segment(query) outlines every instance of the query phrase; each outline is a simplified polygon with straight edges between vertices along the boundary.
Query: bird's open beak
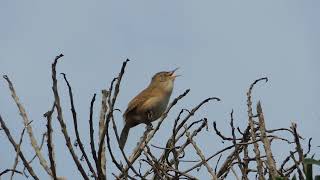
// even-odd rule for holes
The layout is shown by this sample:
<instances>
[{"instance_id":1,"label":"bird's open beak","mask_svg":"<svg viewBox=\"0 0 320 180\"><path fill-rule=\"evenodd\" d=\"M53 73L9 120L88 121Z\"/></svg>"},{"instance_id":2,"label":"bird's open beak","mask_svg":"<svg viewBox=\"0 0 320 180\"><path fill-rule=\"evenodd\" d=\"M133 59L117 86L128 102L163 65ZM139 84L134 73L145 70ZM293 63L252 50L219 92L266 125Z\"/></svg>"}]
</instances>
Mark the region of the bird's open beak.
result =
<instances>
[{"instance_id":1,"label":"bird's open beak","mask_svg":"<svg viewBox=\"0 0 320 180\"><path fill-rule=\"evenodd\" d=\"M170 74L173 79L174 79L179 76L182 76L180 75L176 75L175 73L179 68L180 67L176 68L172 71L171 70L171 74Z\"/></svg>"}]
</instances>

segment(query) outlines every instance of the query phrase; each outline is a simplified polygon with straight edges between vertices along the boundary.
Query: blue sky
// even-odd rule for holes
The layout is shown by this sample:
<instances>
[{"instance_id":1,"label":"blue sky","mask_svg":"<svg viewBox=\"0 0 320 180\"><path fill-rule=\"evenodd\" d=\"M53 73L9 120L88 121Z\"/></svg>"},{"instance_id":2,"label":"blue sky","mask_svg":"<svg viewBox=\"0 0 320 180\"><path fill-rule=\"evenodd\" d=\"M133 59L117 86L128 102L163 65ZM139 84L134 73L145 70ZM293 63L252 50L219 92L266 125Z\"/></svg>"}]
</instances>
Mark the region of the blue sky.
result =
<instances>
[{"instance_id":1,"label":"blue sky","mask_svg":"<svg viewBox=\"0 0 320 180\"><path fill-rule=\"evenodd\" d=\"M26 109L34 129L39 137L45 130L45 121L41 115L50 108L53 101L51 86L50 68L53 58L62 52L65 56L58 66L58 71L66 73L73 87L82 135L88 144L88 123L89 103L94 92L99 94L96 104L96 118L100 107L100 91L108 86L113 77L118 73L122 63L126 58L130 59L116 106L124 111L129 100L147 85L154 73L179 67L181 76L176 82L173 97L190 87L191 93L172 111L153 143L162 146L166 143L159 138L168 134L174 118L181 108L190 108L209 96L221 97L222 102L208 104L195 116L194 120L207 117L211 123L216 120L219 127L226 133L229 129L229 114L233 108L236 122L238 126L244 127L247 121L246 106L246 92L251 82L258 78L266 76L271 80L266 84L260 83L254 91L254 102L261 100L268 128L289 127L292 122L297 122L299 130L304 137L314 137L313 141L314 145L320 145L319 133L320 117L318 101L320 97L319 73L320 45L320 2L315 0L307 1L288 0L280 1L193 1L189 0L183 1L82 1L16 1L2 0L0 4L0 72L9 76L14 83L18 94ZM17 138L23 126L19 114L4 80L0 80L0 112ZM65 146L57 122L55 122L55 134L57 153L58 174L73 179L79 177ZM211 132L207 132L197 138L198 144L205 149L208 156L225 145ZM0 154L12 154L7 156L0 156L0 169L12 167L14 158L13 148L9 144L3 133L0 133L1 143ZM72 125L66 86L60 76L60 91L67 123ZM132 130L128 142L126 152L129 153L142 133L144 127L140 126ZM41 168L35 165L37 173L43 178L47 178ZM203 171L193 174L204 178L209 176ZM121 129L122 125L121 114L117 114L117 120ZM29 157L33 156L29 148L24 148L25 152ZM288 147L275 144L275 150ZM27 135L24 145L29 146ZM278 157L284 156L279 153Z\"/></svg>"}]
</instances>

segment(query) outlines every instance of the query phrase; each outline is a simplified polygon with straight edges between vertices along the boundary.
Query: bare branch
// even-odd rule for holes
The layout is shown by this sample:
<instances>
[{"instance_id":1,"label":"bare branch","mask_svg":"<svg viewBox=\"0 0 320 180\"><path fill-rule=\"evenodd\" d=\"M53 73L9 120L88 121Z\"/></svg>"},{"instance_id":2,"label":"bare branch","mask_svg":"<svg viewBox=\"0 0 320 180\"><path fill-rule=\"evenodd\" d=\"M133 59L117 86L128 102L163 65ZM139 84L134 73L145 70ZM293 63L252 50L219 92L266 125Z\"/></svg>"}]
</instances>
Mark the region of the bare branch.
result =
<instances>
[{"instance_id":1,"label":"bare branch","mask_svg":"<svg viewBox=\"0 0 320 180\"><path fill-rule=\"evenodd\" d=\"M150 145L158 149L152 152L148 145L174 106L189 93L189 89L173 100L159 119L155 127L146 129L129 157L125 153L123 149L117 147L119 143L118 124L113 112L122 110L116 108L116 103L123 77L129 60L124 61L118 75L112 80L108 90L102 89L101 107L99 117L98 141L94 139L95 135L93 118L95 107L96 93L92 98L90 104L89 125L90 129L90 150L95 164L91 164L92 160L87 155L78 128L78 121L76 113L72 88L65 74L61 73L67 86L77 144L78 144L82 155L80 160L68 133L61 107L56 74L56 67L63 54L55 57L51 67L52 73L52 89L54 97L54 103L51 110L44 114L47 120L46 132L39 147L33 134L27 114L17 96L12 83L7 76L3 76L7 82L12 96L20 112L24 125L18 144L14 140L0 115L0 128L6 135L16 152L13 167L0 172L0 177L10 171L12 180L15 173L22 173L16 170L20 158L24 164L23 174L28 177L25 168L34 179L39 179L31 167L33 160L38 158L41 166L52 179L57 180L66 179L57 176L52 125L53 110L57 110L57 118L68 149L79 172L85 180L93 179L100 180L107 180L107 173L113 175L115 179L120 180L151 179L155 180L164 179L198 179L188 174L205 167L211 179L217 180L228 178L234 174L234 179L248 180L249 173L256 176L256 179L262 180L268 177L273 180L277 177L290 178L293 174L298 173L300 179L305 179L304 158L308 156L311 150L311 137L308 142L307 151L302 150L301 137L297 131L297 126L294 122L290 128L267 129L260 101L257 104L257 114L253 115L252 98L252 92L255 85L262 80L268 81L268 78L261 78L254 81L250 86L247 92L247 102L248 124L246 128L241 130L237 126L238 134L234 125L233 110L230 114L231 135L217 128L217 123L213 121L214 133L225 143L232 144L206 157L194 137L208 129L208 120L204 118L194 120L194 116L202 106L212 100L220 101L220 98L212 97L205 99L191 109L182 109L174 119L171 134L168 138L161 141L167 144ZM282 163L278 170L273 156L275 152L270 148L274 140L279 140L286 145L295 144L295 149ZM27 131L36 155L29 163L21 152L25 129ZM41 152L45 136L47 135L48 158L50 163L49 167ZM110 161L119 171L118 176L107 168L106 152L110 155ZM197 154L199 158L192 160L185 160L190 146L194 149L193 153ZM295 139L285 137L277 132L284 132L292 134ZM119 149L124 159L115 154ZM109 125L112 125L114 135L110 132ZM215 169L210 164L210 159L214 161ZM115 139L116 147L111 141ZM260 152L262 144L264 152ZM221 158L223 162L219 164Z\"/></svg>"},{"instance_id":2,"label":"bare branch","mask_svg":"<svg viewBox=\"0 0 320 180\"><path fill-rule=\"evenodd\" d=\"M11 92L12 97L14 100L20 112L20 114L23 120L24 126L28 127L27 128L27 130L31 143L31 144L39 160L41 165L50 176L51 176L51 172L47 164L47 162L43 156L39 147L36 139L34 136L33 129L32 131L32 126L28 126L26 125L30 122L27 114L25 109L21 103L20 102L19 98L16 93L12 83L9 78L8 76L4 75L3 78L8 82L9 88Z\"/></svg>"},{"instance_id":3,"label":"bare branch","mask_svg":"<svg viewBox=\"0 0 320 180\"><path fill-rule=\"evenodd\" d=\"M240 179L235 171L233 167L231 167L231 170L232 172L235 176L237 180L241 180Z\"/></svg>"},{"instance_id":4,"label":"bare branch","mask_svg":"<svg viewBox=\"0 0 320 180\"><path fill-rule=\"evenodd\" d=\"M235 111L231 110L233 111L230 114L230 123L232 134L232 141L235 147L236 150L238 148L236 144L236 139L237 141L235 133L234 123L233 112ZM248 179L246 171L243 166L239 153L236 153L236 155L238 162L239 169L241 170L242 176L244 180L247 180ZM233 173L233 171L235 170L231 169ZM237 177L235 173L234 173L236 177Z\"/></svg>"},{"instance_id":5,"label":"bare branch","mask_svg":"<svg viewBox=\"0 0 320 180\"><path fill-rule=\"evenodd\" d=\"M249 123L250 127L251 137L253 141L256 141L256 137L254 123L252 109L252 105L251 96L254 85L258 82L262 80L265 80L267 83L268 79L266 78L261 78L259 79L258 79L253 83L251 85L248 92L247 93L247 101L248 111ZM254 146L254 152L256 157L258 174L259 174L259 180L261 180L265 179L264 177L262 167L263 169L263 164L260 158L260 152L258 143L255 143Z\"/></svg>"},{"instance_id":6,"label":"bare branch","mask_svg":"<svg viewBox=\"0 0 320 180\"><path fill-rule=\"evenodd\" d=\"M85 151L84 146L82 142L79 134L78 125L77 115L74 104L73 94L71 86L69 82L66 77L66 74L64 73L60 73L62 74L65 81L68 87L69 96L70 100L72 116L73 117L74 129L76 136L76 140L79 145L81 152L91 172L94 177L97 177L95 170L94 170L88 157L86 152Z\"/></svg>"},{"instance_id":7,"label":"bare branch","mask_svg":"<svg viewBox=\"0 0 320 180\"><path fill-rule=\"evenodd\" d=\"M189 113L181 122L178 126L179 127L176 127L181 115L185 109L181 110L178 116L175 121L173 133L172 137L168 140L167 145L171 143L175 143L174 144L185 134L186 130L185 130L177 137L173 140L170 139L173 139L176 135L177 133L183 126L195 113L201 106L208 102L212 100L215 100L220 101L220 99L215 97L211 97L213 98L208 98L204 100L194 108L191 111L185 110L189 112ZM179 152L174 153L175 159L176 157L176 156L183 152L185 147L186 148L188 144L189 146L189 142L187 142L183 144L180 149ZM164 151L160 157L161 161L167 158L169 154L168 154L171 150L169 151ZM191 127L199 122L203 121L207 121L205 120L201 120L191 123L187 129L191 128ZM189 92L189 90L188 89L185 93L185 94ZM207 122L203 125L207 126ZM174 163L172 162L174 161L170 161L170 164ZM180 94L179 98L181 96ZM160 120L163 121L163 119ZM202 126L201 129L203 128ZM175 151L174 148L173 150ZM171 141L173 142L170 142ZM176 165L177 167L177 164Z\"/></svg>"},{"instance_id":8,"label":"bare branch","mask_svg":"<svg viewBox=\"0 0 320 180\"><path fill-rule=\"evenodd\" d=\"M90 105L90 113L89 118L90 134L90 143L91 151L94 161L96 165L96 167L98 170L98 172L101 167L99 165L96 153L94 138L94 134L93 121L93 108L96 96L96 94L94 94L94 96L92 98ZM103 175L105 175L104 173Z\"/></svg>"},{"instance_id":9,"label":"bare branch","mask_svg":"<svg viewBox=\"0 0 320 180\"><path fill-rule=\"evenodd\" d=\"M204 100L194 108L192 109L188 115L188 116L185 117L182 121L177 128L177 131L179 131L183 126L188 119L193 116L198 109L203 105L207 103L212 100L221 101L219 98L215 97L210 97L212 98L208 98Z\"/></svg>"},{"instance_id":10,"label":"bare branch","mask_svg":"<svg viewBox=\"0 0 320 180\"><path fill-rule=\"evenodd\" d=\"M138 173L132 165L132 164L128 159L123 149L121 148L119 148L123 156L123 157L125 160L130 169L132 169L132 170L136 175L142 179L144 179L144 177L142 177L142 175ZM116 137L117 143L120 144L119 141L120 141L119 134L118 135L116 124L114 120L113 113L111 113L111 118L110 118L112 122L113 126L114 133Z\"/></svg>"},{"instance_id":11,"label":"bare branch","mask_svg":"<svg viewBox=\"0 0 320 180\"><path fill-rule=\"evenodd\" d=\"M213 171L212 167L209 166L206 160L204 155L199 147L198 147L196 143L192 138L190 134L190 132L188 132L186 127L185 126L186 131L186 135L188 139L196 151L198 155L201 159L203 161L204 165L207 169L207 170L212 177L213 180L217 180L217 176L216 175Z\"/></svg>"},{"instance_id":12,"label":"bare branch","mask_svg":"<svg viewBox=\"0 0 320 180\"><path fill-rule=\"evenodd\" d=\"M219 156L217 161L216 164L214 171L216 175L217 173L217 169L220 161L222 157L222 154L219 155L221 156Z\"/></svg>"},{"instance_id":13,"label":"bare branch","mask_svg":"<svg viewBox=\"0 0 320 180\"><path fill-rule=\"evenodd\" d=\"M272 179L276 179L279 175L276 168L276 164L274 159L273 156L269 139L268 138L266 132L265 122L260 101L259 101L257 105L257 112L259 119L259 125L261 134L261 138L264 145L265 152L266 152L268 168L269 170L271 180Z\"/></svg>"},{"instance_id":14,"label":"bare branch","mask_svg":"<svg viewBox=\"0 0 320 180\"><path fill-rule=\"evenodd\" d=\"M295 168L297 169L299 175L299 179L302 180L304 180L305 179L303 174L299 166L300 163L303 163L301 162L299 162L295 159L294 154L295 153L291 152L290 151L291 157L293 160L295 164ZM299 152L298 153L299 155Z\"/></svg>"},{"instance_id":15,"label":"bare branch","mask_svg":"<svg viewBox=\"0 0 320 180\"><path fill-rule=\"evenodd\" d=\"M108 110L107 101L108 95L109 97L109 92L106 90L102 90L102 96L101 107L99 123L99 139L101 139L102 134L104 126L105 126L105 122L106 114ZM106 174L106 162L105 147L106 149L105 144L103 144L101 158L101 163L102 173L105 174ZM104 141L103 143L105 143Z\"/></svg>"},{"instance_id":16,"label":"bare branch","mask_svg":"<svg viewBox=\"0 0 320 180\"><path fill-rule=\"evenodd\" d=\"M55 158L54 145L52 141L52 113L53 115L55 105L53 105L51 110L45 113L44 116L45 117L47 118L47 144L49 157L50 163L50 167L52 174L53 179L55 180L59 179L57 178L56 169Z\"/></svg>"},{"instance_id":17,"label":"bare branch","mask_svg":"<svg viewBox=\"0 0 320 180\"><path fill-rule=\"evenodd\" d=\"M207 162L218 155L228 150L233 148L235 146L233 145L226 147L219 151L218 151L212 155L207 158L206 159L205 161ZM203 161L200 162L196 164L192 167L182 172L187 173L203 165Z\"/></svg>"},{"instance_id":18,"label":"bare branch","mask_svg":"<svg viewBox=\"0 0 320 180\"><path fill-rule=\"evenodd\" d=\"M10 132L2 118L0 114L0 120L1 126L3 129L9 140L13 146L16 152L18 152L18 146L12 137ZM33 168L28 163L21 150L20 149L19 155L22 160L24 165L27 169L30 174L35 180L39 180L39 179L33 170Z\"/></svg>"},{"instance_id":19,"label":"bare branch","mask_svg":"<svg viewBox=\"0 0 320 180\"><path fill-rule=\"evenodd\" d=\"M47 133L43 133L40 146L39 149L42 150L44 144L45 138L47 135ZM30 161L28 161L28 164L31 164L36 158L37 156L36 153ZM25 175L26 173L25 172L26 168L27 167L24 167L23 172Z\"/></svg>"},{"instance_id":20,"label":"bare branch","mask_svg":"<svg viewBox=\"0 0 320 180\"><path fill-rule=\"evenodd\" d=\"M58 61L62 56L63 58L63 54L59 54L61 55L57 56L52 64L52 78L53 84L52 88L55 100L55 106L57 110L57 117L61 127L61 130L64 136L66 142L66 146L67 146L72 157L79 171L84 179L89 180L89 179L80 162L74 150L69 136L67 130L66 125L63 118L62 110L60 102L60 97L59 97L57 81L56 76L56 66Z\"/></svg>"},{"instance_id":21,"label":"bare branch","mask_svg":"<svg viewBox=\"0 0 320 180\"><path fill-rule=\"evenodd\" d=\"M291 127L289 127L293 130L294 134L294 140L296 144L296 150L299 156L299 163L302 163L303 171L304 172L306 172L304 164L304 157L303 150L300 143L299 135L297 131L297 125L296 123L292 123Z\"/></svg>"},{"instance_id":22,"label":"bare branch","mask_svg":"<svg viewBox=\"0 0 320 180\"><path fill-rule=\"evenodd\" d=\"M18 146L18 150L17 150L15 159L13 167L11 173L12 171L10 179L12 180L15 172L16 172L16 168L18 164L19 157L19 153L21 148L21 146L23 139L26 127L24 127L21 133L19 142ZM31 121L28 125L33 122Z\"/></svg>"},{"instance_id":23,"label":"bare branch","mask_svg":"<svg viewBox=\"0 0 320 180\"><path fill-rule=\"evenodd\" d=\"M217 135L223 139L221 140L226 140L230 141L234 140L233 138L227 137L222 134L217 128L217 125L215 121L213 123L214 130ZM239 139L235 139L236 140L241 140Z\"/></svg>"},{"instance_id":24,"label":"bare branch","mask_svg":"<svg viewBox=\"0 0 320 180\"><path fill-rule=\"evenodd\" d=\"M129 59L125 60L127 61L124 61L120 72L117 78L116 77L117 81L115 88L115 90L112 97L112 100L113 101L109 102L110 109L108 115L107 114L105 125L101 134L101 138L99 142L98 157L98 167L101 167L101 163L104 140L107 133L108 126L110 119L111 115L113 112L114 105L116 101L117 96L119 92L120 84L125 71L125 68L127 64L129 61ZM102 174L102 168L98 169L98 176L100 177ZM111 84L110 89L110 96L111 96L111 95L114 79ZM111 97L110 97L108 98L110 99Z\"/></svg>"},{"instance_id":25,"label":"bare branch","mask_svg":"<svg viewBox=\"0 0 320 180\"><path fill-rule=\"evenodd\" d=\"M304 157L307 157L308 153L309 154L311 150L311 144L312 138L309 138L308 143L308 149L306 153L305 152Z\"/></svg>"},{"instance_id":26,"label":"bare branch","mask_svg":"<svg viewBox=\"0 0 320 180\"><path fill-rule=\"evenodd\" d=\"M7 169L1 172L0 173L0 177L5 174L9 172L17 173L22 175L22 172L18 171L14 169Z\"/></svg>"}]
</instances>

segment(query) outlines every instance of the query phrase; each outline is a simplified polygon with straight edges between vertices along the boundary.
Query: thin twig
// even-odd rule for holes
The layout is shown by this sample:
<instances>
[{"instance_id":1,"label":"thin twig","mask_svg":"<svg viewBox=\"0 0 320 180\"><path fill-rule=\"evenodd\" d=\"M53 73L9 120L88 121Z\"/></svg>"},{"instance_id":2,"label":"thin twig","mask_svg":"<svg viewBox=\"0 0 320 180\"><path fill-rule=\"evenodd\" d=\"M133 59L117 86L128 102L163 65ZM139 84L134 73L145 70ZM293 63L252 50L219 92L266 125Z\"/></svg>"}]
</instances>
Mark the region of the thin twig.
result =
<instances>
[{"instance_id":1,"label":"thin twig","mask_svg":"<svg viewBox=\"0 0 320 180\"><path fill-rule=\"evenodd\" d=\"M217 169L220 161L222 157L222 154L219 155L221 156L219 156L217 161L216 164L214 171L216 175L217 173Z\"/></svg>"},{"instance_id":2,"label":"thin twig","mask_svg":"<svg viewBox=\"0 0 320 180\"><path fill-rule=\"evenodd\" d=\"M43 133L42 136L41 143L39 149L42 150L45 140L45 138L47 135L47 133ZM36 153L35 154L32 159L27 162L30 164L35 160L37 156ZM26 167L24 167L23 170L23 174L26 174L25 169L26 171Z\"/></svg>"},{"instance_id":3,"label":"thin twig","mask_svg":"<svg viewBox=\"0 0 320 180\"><path fill-rule=\"evenodd\" d=\"M196 137L198 133L202 131L203 128L207 127L207 123L208 123L206 118L204 118L202 122L201 120L202 123L198 128L194 130L190 136L185 142L185 143L182 144L177 152L177 156L178 156L183 153L184 153L185 148L192 142L188 139L192 138L191 139L195 137L195 135ZM170 164L172 164L174 159L170 161ZM187 132L186 129L185 132Z\"/></svg>"},{"instance_id":4,"label":"thin twig","mask_svg":"<svg viewBox=\"0 0 320 180\"><path fill-rule=\"evenodd\" d=\"M16 144L16 143L12 137L10 132L2 118L0 114L0 120L1 126L3 129L8 138L8 139L11 143L13 146L16 152L18 152L18 144ZM33 169L29 163L28 163L21 150L20 149L19 155L22 160L24 165L27 169L30 174L35 180L39 180L39 179L33 170Z\"/></svg>"},{"instance_id":5,"label":"thin twig","mask_svg":"<svg viewBox=\"0 0 320 180\"><path fill-rule=\"evenodd\" d=\"M299 166L300 163L303 163L301 162L299 162L295 159L294 154L295 153L291 152L290 151L291 157L293 160L295 164L295 168L297 169L299 175L299 179L302 180L304 180L305 179L303 174ZM299 155L299 152L298 153Z\"/></svg>"},{"instance_id":6,"label":"thin twig","mask_svg":"<svg viewBox=\"0 0 320 180\"><path fill-rule=\"evenodd\" d=\"M234 120L233 115L234 111L232 109L232 112L230 114L230 123L232 134L232 141L235 146L235 150L236 148L237 150L236 139L234 124ZM239 153L236 154L237 158L238 162L239 162L238 164L239 168L241 171L243 179L246 180L248 179L246 172L243 166L242 161L240 157ZM233 171L235 170L231 169L233 173Z\"/></svg>"},{"instance_id":7,"label":"thin twig","mask_svg":"<svg viewBox=\"0 0 320 180\"><path fill-rule=\"evenodd\" d=\"M55 100L55 105L57 112L57 118L60 124L62 133L63 133L66 143L67 148L68 148L71 155L79 171L84 179L89 180L89 178L83 168L74 150L69 136L68 133L65 122L64 122L62 110L60 102L60 97L59 97L57 81L56 76L56 66L58 61L62 56L63 58L63 54L59 54L61 55L57 56L52 64L52 79L53 83L52 88Z\"/></svg>"},{"instance_id":8,"label":"thin twig","mask_svg":"<svg viewBox=\"0 0 320 180\"><path fill-rule=\"evenodd\" d=\"M69 96L70 100L72 116L73 117L74 129L76 135L76 139L78 146L79 144L80 150L81 152L93 176L93 177L97 177L95 170L94 170L88 157L83 144L80 137L78 128L78 124L77 115L74 104L73 94L71 86L67 78L65 73L60 73L62 74L65 81L68 87Z\"/></svg>"},{"instance_id":9,"label":"thin twig","mask_svg":"<svg viewBox=\"0 0 320 180\"><path fill-rule=\"evenodd\" d=\"M231 170L232 172L235 176L237 180L241 180L240 179L236 173L233 167L231 167Z\"/></svg>"},{"instance_id":10,"label":"thin twig","mask_svg":"<svg viewBox=\"0 0 320 180\"><path fill-rule=\"evenodd\" d=\"M14 169L5 169L4 171L0 172L0 177L5 174L9 172L12 172L17 173L22 175L23 173Z\"/></svg>"},{"instance_id":11,"label":"thin twig","mask_svg":"<svg viewBox=\"0 0 320 180\"><path fill-rule=\"evenodd\" d=\"M121 172L123 172L124 171L123 166L122 164L118 163L116 159L112 150L110 142L109 129L109 125L110 121L107 121L105 125L106 125L107 131L106 130L107 144L107 148L108 150L112 161L116 166L119 170ZM131 179L135 179L127 174L125 174L125 176ZM103 176L102 177L98 177L104 179L107 177ZM120 177L116 177L116 179L121 179Z\"/></svg>"},{"instance_id":12,"label":"thin twig","mask_svg":"<svg viewBox=\"0 0 320 180\"><path fill-rule=\"evenodd\" d=\"M206 159L205 161L207 162L216 156L228 150L233 148L235 146L233 145L226 147L218 151L212 155L207 158ZM187 173L203 165L204 162L202 161L196 164L192 167L182 172Z\"/></svg>"},{"instance_id":13,"label":"thin twig","mask_svg":"<svg viewBox=\"0 0 320 180\"><path fill-rule=\"evenodd\" d=\"M299 135L297 131L297 125L296 123L292 123L291 129L293 130L294 134L294 140L296 144L296 150L299 156L299 163L301 163L302 164L303 172L306 172L304 162L304 157L303 150L300 143Z\"/></svg>"},{"instance_id":14,"label":"thin twig","mask_svg":"<svg viewBox=\"0 0 320 180\"><path fill-rule=\"evenodd\" d=\"M286 163L288 163L291 157L291 152L290 155L287 156L284 160L280 167L279 172L283 173L284 171L284 167ZM297 151L293 152L293 153L297 153L295 152Z\"/></svg>"},{"instance_id":15,"label":"thin twig","mask_svg":"<svg viewBox=\"0 0 320 180\"><path fill-rule=\"evenodd\" d=\"M308 153L309 154L311 150L311 144L312 138L309 138L308 143L308 149L306 153L305 152L304 157L307 157Z\"/></svg>"},{"instance_id":16,"label":"thin twig","mask_svg":"<svg viewBox=\"0 0 320 180\"><path fill-rule=\"evenodd\" d=\"M144 179L144 177L142 177L142 175L138 173L132 165L130 161L128 159L123 149L121 148L119 148L127 164L132 170L136 175L142 179ZM113 126L114 133L116 137L117 143L120 144L119 142L120 142L119 134L118 134L116 125L112 112L111 115L111 119ZM109 135L108 133L107 136Z\"/></svg>"},{"instance_id":17,"label":"thin twig","mask_svg":"<svg viewBox=\"0 0 320 180\"><path fill-rule=\"evenodd\" d=\"M216 97L212 97L206 99L201 102L195 107L191 110L192 111L185 110L189 112L187 116L182 120L180 124L176 127L178 125L176 125L179 120L183 110L181 110L178 116L175 121L174 130L175 128L172 138L183 126L196 112L200 107L212 100L220 101L220 99ZM177 152L175 156L176 156L183 152L185 147L186 148L188 144L189 146L189 142L187 142L182 145L179 151L180 152ZM167 158L169 154L168 154L169 152L168 151L164 151L160 157L161 160L163 160ZM179 135L177 136L173 142L175 143L185 134L186 130L185 130ZM200 122L204 120L201 120L191 123L187 129L191 128L191 127L199 122ZM190 91L188 90L183 94L185 94L184 96ZM172 160L171 159L170 164L174 162L174 160ZM164 121L163 120L162 118L160 122ZM182 98L181 94L178 98L180 97ZM207 123L205 123L205 126L207 126ZM169 143L168 141L167 144Z\"/></svg>"},{"instance_id":18,"label":"thin twig","mask_svg":"<svg viewBox=\"0 0 320 180\"><path fill-rule=\"evenodd\" d=\"M18 146L18 150L17 150L15 159L14 164L12 170L13 168L10 179L12 180L15 172L16 172L16 168L18 164L19 157L19 153L21 149L21 146L23 139L26 127L24 127L21 133L19 142ZM31 122L29 124L33 122L31 120Z\"/></svg>"},{"instance_id":19,"label":"thin twig","mask_svg":"<svg viewBox=\"0 0 320 180\"><path fill-rule=\"evenodd\" d=\"M219 130L218 131L217 125L215 120L213 123L214 130L215 132L222 140L233 141L234 139L232 138L224 136ZM241 140L240 137L239 139L235 139L235 140Z\"/></svg>"},{"instance_id":20,"label":"thin twig","mask_svg":"<svg viewBox=\"0 0 320 180\"><path fill-rule=\"evenodd\" d=\"M53 105L51 110L44 114L44 117L48 118L47 119L47 144L49 157L50 163L50 167L52 174L53 179L55 180L59 179L57 178L56 169L55 158L54 145L52 139L52 113L53 115L55 105Z\"/></svg>"},{"instance_id":21,"label":"thin twig","mask_svg":"<svg viewBox=\"0 0 320 180\"><path fill-rule=\"evenodd\" d=\"M96 168L98 169L102 168L97 164L100 164L96 161L98 161L97 156L94 139L94 135L93 120L93 108L96 96L96 94L94 94L90 103L90 112L89 119L90 135L90 141L91 153L93 157L94 161L96 165ZM104 173L103 175L105 175Z\"/></svg>"},{"instance_id":22,"label":"thin twig","mask_svg":"<svg viewBox=\"0 0 320 180\"><path fill-rule=\"evenodd\" d=\"M207 170L212 177L213 180L217 180L217 176L216 175L213 171L212 167L209 166L206 160L204 155L201 150L197 145L195 141L191 138L190 132L186 131L186 135L188 139L196 151L196 152L203 162L205 167L207 168ZM186 126L185 129L187 130Z\"/></svg>"},{"instance_id":23,"label":"thin twig","mask_svg":"<svg viewBox=\"0 0 320 180\"><path fill-rule=\"evenodd\" d=\"M188 119L193 116L198 109L203 105L207 103L212 100L221 101L219 98L215 97L212 97L208 98L204 100L194 108L192 109L188 115L189 116L186 116L178 126L177 129L178 132L183 126Z\"/></svg>"},{"instance_id":24,"label":"thin twig","mask_svg":"<svg viewBox=\"0 0 320 180\"><path fill-rule=\"evenodd\" d=\"M162 171L164 175L165 173L163 169L162 169L160 164L159 162L152 154L149 147L147 146L146 146L143 151L145 156L147 159L149 163L152 167L154 174L154 178L152 179L156 179L158 178L162 179L162 175L161 173ZM150 158L151 156L151 160Z\"/></svg>"}]
</instances>

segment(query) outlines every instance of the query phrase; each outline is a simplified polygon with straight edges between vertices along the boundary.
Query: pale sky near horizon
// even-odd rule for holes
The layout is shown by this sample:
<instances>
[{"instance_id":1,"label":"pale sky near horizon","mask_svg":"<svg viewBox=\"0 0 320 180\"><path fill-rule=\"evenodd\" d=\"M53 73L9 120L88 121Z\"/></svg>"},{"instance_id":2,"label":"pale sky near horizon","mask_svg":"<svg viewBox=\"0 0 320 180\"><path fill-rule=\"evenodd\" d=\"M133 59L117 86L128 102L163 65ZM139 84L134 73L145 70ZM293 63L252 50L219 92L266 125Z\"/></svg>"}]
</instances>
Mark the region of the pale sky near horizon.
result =
<instances>
[{"instance_id":1,"label":"pale sky near horizon","mask_svg":"<svg viewBox=\"0 0 320 180\"><path fill-rule=\"evenodd\" d=\"M0 76L7 74L14 84L21 101L25 107L38 138L46 131L43 113L49 110L53 102L50 68L54 57L62 52L65 56L58 65L58 72L65 72L73 88L76 108L78 112L80 130L88 149L88 130L89 104L93 93L97 93L95 116L97 120L100 107L100 91L108 86L113 77L119 72L122 63L126 58L130 59L121 87L121 91L116 106L122 110L126 108L128 101L147 85L154 73L179 67L178 73L183 75L176 80L172 99L189 87L192 91L182 102L175 107L152 143L161 146L166 146L160 139L169 135L173 120L181 108L191 108L207 97L214 96L221 98L222 102L212 102L204 106L192 121L205 117L209 120L209 131L196 138L199 145L205 149L205 154L209 156L226 145L212 132L212 122L217 121L218 127L224 132L229 132L229 114L234 108L236 125L244 128L247 122L246 101L246 93L249 86L255 79L266 76L270 79L268 83L259 82L253 92L254 103L261 100L268 128L290 127L292 121L298 123L298 130L306 138L313 137L313 153L318 152L320 143L318 127L320 126L319 98L320 86L319 82L320 72L320 1L277 0L263 1L215 1L211 0L199 1L144 1L140 0L134 1L74 1L43 1L39 0L29 1L21 1L1 0L0 5ZM2 79L0 83L0 113L17 140L23 126L18 111L11 97L6 82ZM58 174L73 179L78 179L79 175L62 138L59 125L56 121L54 125L56 143ZM4 133L0 130L0 171L12 167L15 154ZM65 119L70 126L69 132L73 134L72 122L67 90L61 76L58 76L61 96L64 109ZM131 131L126 150L129 154L145 127L140 126ZM281 146L277 143L274 147L277 157L284 157L291 146ZM209 177L204 168L192 174L202 179ZM49 178L38 165L34 165L37 173L43 179ZM116 114L119 128L122 128L121 114ZM26 147L23 152L30 158L34 155ZM29 147L29 137L25 136L24 146ZM118 172L112 165L110 171ZM25 179L17 175L15 179ZM307 148L307 139L303 143ZM216 159L210 163L215 165Z\"/></svg>"}]
</instances>

